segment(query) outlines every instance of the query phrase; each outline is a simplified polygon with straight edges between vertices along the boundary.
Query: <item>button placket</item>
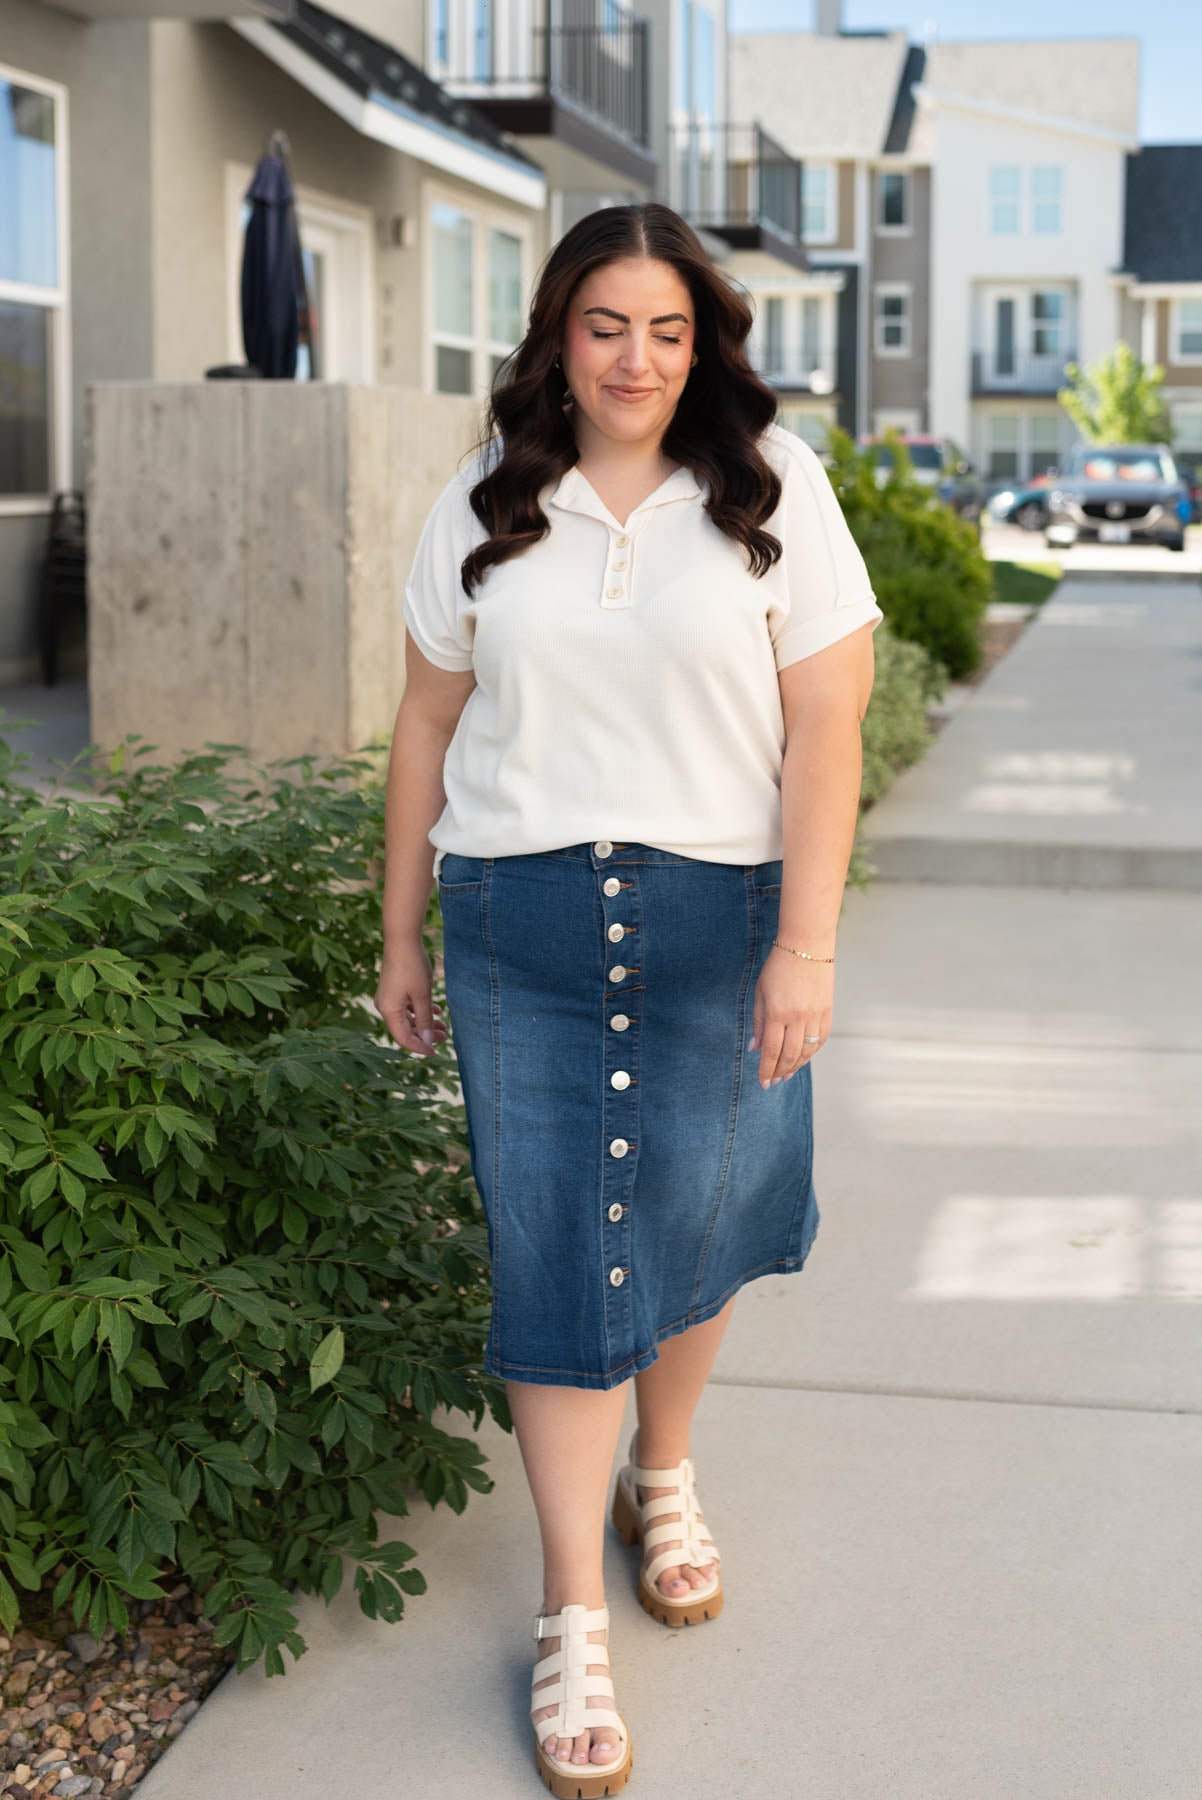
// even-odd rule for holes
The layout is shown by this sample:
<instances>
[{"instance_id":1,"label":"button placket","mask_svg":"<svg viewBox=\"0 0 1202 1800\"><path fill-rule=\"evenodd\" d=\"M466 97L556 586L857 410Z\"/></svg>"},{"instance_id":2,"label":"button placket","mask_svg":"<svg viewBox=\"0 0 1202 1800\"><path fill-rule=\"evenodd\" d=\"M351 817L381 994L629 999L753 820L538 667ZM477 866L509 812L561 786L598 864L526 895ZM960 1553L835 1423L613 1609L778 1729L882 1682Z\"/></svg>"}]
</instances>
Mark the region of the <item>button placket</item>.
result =
<instances>
[{"instance_id":1,"label":"button placket","mask_svg":"<svg viewBox=\"0 0 1202 1800\"><path fill-rule=\"evenodd\" d=\"M631 568L634 533L628 530L615 530L611 524L608 528L609 541L603 579L601 605L609 607L625 607L631 605Z\"/></svg>"},{"instance_id":2,"label":"button placket","mask_svg":"<svg viewBox=\"0 0 1202 1800\"><path fill-rule=\"evenodd\" d=\"M633 1280L630 1205L635 1166L639 1050L636 1015L629 1010L638 990L631 986L620 998L607 992L610 984L624 980L631 971L624 962L607 963L602 1000L606 1020L604 1065L602 1206L604 1217L604 1272L607 1285L606 1309L611 1347L623 1343L626 1354L634 1354L632 1309L627 1285ZM636 864L620 874L598 872L606 946L620 944L629 937L634 944L641 924ZM595 867L623 849L605 838L594 843Z\"/></svg>"}]
</instances>

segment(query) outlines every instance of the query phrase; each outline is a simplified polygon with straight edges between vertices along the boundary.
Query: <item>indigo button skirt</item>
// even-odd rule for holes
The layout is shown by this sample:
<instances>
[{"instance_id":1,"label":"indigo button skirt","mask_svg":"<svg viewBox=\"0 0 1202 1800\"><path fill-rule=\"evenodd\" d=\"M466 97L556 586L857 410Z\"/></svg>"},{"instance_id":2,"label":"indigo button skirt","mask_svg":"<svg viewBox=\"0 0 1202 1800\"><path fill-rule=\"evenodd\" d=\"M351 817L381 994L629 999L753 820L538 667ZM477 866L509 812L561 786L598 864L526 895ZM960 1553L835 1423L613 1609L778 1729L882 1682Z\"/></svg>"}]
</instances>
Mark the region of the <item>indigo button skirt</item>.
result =
<instances>
[{"instance_id":1,"label":"indigo button skirt","mask_svg":"<svg viewBox=\"0 0 1202 1800\"><path fill-rule=\"evenodd\" d=\"M446 853L439 869L447 1013L466 1109L472 1170L486 1212L492 1273L492 1311L485 1367L496 1377L607 1390L657 1361L657 1343L715 1315L743 1283L762 1275L800 1270L817 1231L810 1066L765 1091L758 1085L759 1049L750 1052L755 986L778 926L782 862L739 865L701 860L639 844L600 841L539 853L487 858Z\"/></svg>"}]
</instances>

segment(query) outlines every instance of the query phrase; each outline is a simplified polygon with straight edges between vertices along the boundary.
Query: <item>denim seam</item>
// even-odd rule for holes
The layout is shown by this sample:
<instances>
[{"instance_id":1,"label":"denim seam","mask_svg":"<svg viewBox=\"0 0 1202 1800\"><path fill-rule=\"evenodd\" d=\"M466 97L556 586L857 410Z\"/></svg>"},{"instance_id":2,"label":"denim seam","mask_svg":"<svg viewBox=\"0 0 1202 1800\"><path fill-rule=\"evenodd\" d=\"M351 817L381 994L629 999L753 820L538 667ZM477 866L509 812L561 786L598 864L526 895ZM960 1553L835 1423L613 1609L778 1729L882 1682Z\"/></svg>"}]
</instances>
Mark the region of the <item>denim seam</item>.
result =
<instances>
[{"instance_id":1,"label":"denim seam","mask_svg":"<svg viewBox=\"0 0 1202 1800\"><path fill-rule=\"evenodd\" d=\"M495 948L492 938L490 902L493 861L488 858L480 884L480 917L481 931L488 959L490 995L490 1020L493 1056L493 1151L492 1204L494 1208L494 1247L491 1277L491 1315L490 1338L492 1347L501 1342L499 1295L501 1287L499 1269L502 1261L501 1246L503 1208L501 1202L501 1050L500 985Z\"/></svg>"},{"instance_id":2,"label":"denim seam","mask_svg":"<svg viewBox=\"0 0 1202 1800\"><path fill-rule=\"evenodd\" d=\"M722 1201L725 1195L736 1135L745 1059L742 1050L746 1035L746 1017L747 997L758 948L758 919L753 888L753 877L744 869L745 899L748 912L747 955L739 994L737 1012L738 1022L727 1137L715 1194L700 1251L694 1280L693 1301L694 1306L702 1286L704 1272Z\"/></svg>"}]
</instances>

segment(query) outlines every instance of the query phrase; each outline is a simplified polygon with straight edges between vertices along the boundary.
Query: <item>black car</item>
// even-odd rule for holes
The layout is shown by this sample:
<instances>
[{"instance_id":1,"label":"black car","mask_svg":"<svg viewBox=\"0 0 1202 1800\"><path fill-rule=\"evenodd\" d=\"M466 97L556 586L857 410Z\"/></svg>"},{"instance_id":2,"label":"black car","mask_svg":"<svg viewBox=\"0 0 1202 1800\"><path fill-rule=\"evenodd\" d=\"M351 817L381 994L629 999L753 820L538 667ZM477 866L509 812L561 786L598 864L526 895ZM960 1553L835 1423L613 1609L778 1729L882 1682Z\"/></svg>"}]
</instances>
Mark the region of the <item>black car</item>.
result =
<instances>
[{"instance_id":1,"label":"black car","mask_svg":"<svg viewBox=\"0 0 1202 1800\"><path fill-rule=\"evenodd\" d=\"M1191 522L1197 524L1202 523L1202 455L1195 453L1184 454L1174 451L1174 459L1177 469L1189 492L1191 503Z\"/></svg>"},{"instance_id":2,"label":"black car","mask_svg":"<svg viewBox=\"0 0 1202 1800\"><path fill-rule=\"evenodd\" d=\"M1180 476L1168 447L1161 445L1080 446L1073 450L1048 498L1047 547L1054 549L1068 548L1077 542L1122 543L1158 543L1171 550L1183 552L1190 505L1188 490Z\"/></svg>"}]
</instances>

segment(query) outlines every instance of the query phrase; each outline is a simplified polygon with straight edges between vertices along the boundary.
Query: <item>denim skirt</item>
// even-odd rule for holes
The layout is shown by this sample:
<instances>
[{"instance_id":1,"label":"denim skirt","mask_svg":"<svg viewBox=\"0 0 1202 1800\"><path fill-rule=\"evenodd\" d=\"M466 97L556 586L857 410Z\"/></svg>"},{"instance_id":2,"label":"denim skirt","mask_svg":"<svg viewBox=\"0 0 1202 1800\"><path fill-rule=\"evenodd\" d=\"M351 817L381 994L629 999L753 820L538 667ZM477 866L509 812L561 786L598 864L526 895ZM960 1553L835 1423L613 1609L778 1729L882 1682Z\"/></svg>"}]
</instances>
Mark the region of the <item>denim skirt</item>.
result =
<instances>
[{"instance_id":1,"label":"denim skirt","mask_svg":"<svg viewBox=\"0 0 1202 1800\"><path fill-rule=\"evenodd\" d=\"M597 841L540 853L484 857L445 853L439 871L447 1016L466 1109L472 1171L487 1217L493 1291L486 1371L509 1380L608 1390L656 1362L658 1342L716 1315L743 1282L802 1268L820 1220L812 1179L812 1086L810 1065L765 1091L757 1080L760 1050L749 1051L756 984L778 926L782 862L741 865L700 860L637 843Z\"/></svg>"}]
</instances>

